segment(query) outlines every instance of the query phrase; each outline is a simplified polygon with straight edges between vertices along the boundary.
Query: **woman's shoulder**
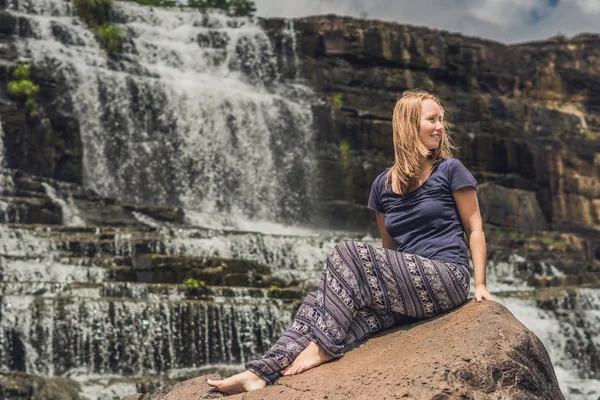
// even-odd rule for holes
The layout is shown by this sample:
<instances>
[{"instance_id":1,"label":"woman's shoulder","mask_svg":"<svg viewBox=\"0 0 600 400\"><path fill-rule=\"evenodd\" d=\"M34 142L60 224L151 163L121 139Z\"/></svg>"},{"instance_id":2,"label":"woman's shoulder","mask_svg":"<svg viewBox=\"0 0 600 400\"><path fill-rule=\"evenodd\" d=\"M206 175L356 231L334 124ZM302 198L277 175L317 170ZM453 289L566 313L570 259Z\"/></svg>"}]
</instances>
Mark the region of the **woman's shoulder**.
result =
<instances>
[{"instance_id":1,"label":"woman's shoulder","mask_svg":"<svg viewBox=\"0 0 600 400\"><path fill-rule=\"evenodd\" d=\"M454 171L456 169L465 169L464 165L463 164L459 159L455 158L443 158L438 165L438 168L443 169L450 172Z\"/></svg>"},{"instance_id":2,"label":"woman's shoulder","mask_svg":"<svg viewBox=\"0 0 600 400\"><path fill-rule=\"evenodd\" d=\"M387 177L391 168L387 168L377 176L374 180L375 183L380 183L384 181Z\"/></svg>"},{"instance_id":3,"label":"woman's shoulder","mask_svg":"<svg viewBox=\"0 0 600 400\"><path fill-rule=\"evenodd\" d=\"M372 190L374 190L379 193L383 193L386 189L386 187L385 183L388 176L389 170L392 168L386 168L385 170L378 175L377 176L373 181L372 186Z\"/></svg>"}]
</instances>

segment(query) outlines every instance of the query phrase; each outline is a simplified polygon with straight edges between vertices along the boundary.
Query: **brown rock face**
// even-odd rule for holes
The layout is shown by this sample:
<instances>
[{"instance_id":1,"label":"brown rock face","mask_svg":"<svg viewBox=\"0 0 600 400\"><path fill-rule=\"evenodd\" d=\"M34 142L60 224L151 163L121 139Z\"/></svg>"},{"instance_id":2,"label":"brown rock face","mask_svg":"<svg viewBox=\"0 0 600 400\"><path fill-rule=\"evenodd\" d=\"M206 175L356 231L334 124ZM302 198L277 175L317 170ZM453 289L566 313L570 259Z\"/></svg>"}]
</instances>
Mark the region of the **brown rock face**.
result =
<instances>
[{"instance_id":1,"label":"brown rock face","mask_svg":"<svg viewBox=\"0 0 600 400\"><path fill-rule=\"evenodd\" d=\"M359 229L371 224L373 233L377 232L372 212L363 212L373 179L394 161L391 117L395 102L405 89L422 88L440 96L446 111L446 118L458 148L456 155L472 172L481 186L480 199L485 225L522 232L553 231L576 234L589 241L589 246L600 251L600 72L597 61L600 56L600 35L580 35L570 39L558 37L548 41L508 45L449 32L373 20L364 20L328 15L295 20L301 60L300 72L327 104L315 107L316 138L318 142L319 186L324 215L322 221L328 227ZM275 39L284 25L281 20L271 19L263 22L270 35ZM581 262L600 270L600 258L584 256Z\"/></svg>"},{"instance_id":2,"label":"brown rock face","mask_svg":"<svg viewBox=\"0 0 600 400\"><path fill-rule=\"evenodd\" d=\"M326 399L330 400L363 399L514 399L542 399L547 400L563 399L547 351L537 337L525 327L501 304L489 301L477 303L471 301L458 309L436 318L389 330L349 352L341 359L321 366L300 375L280 379L276 385L257 391L229 397L233 399L289 399ZM161 394L131 397L127 400L211 398L203 378L199 377Z\"/></svg>"}]
</instances>

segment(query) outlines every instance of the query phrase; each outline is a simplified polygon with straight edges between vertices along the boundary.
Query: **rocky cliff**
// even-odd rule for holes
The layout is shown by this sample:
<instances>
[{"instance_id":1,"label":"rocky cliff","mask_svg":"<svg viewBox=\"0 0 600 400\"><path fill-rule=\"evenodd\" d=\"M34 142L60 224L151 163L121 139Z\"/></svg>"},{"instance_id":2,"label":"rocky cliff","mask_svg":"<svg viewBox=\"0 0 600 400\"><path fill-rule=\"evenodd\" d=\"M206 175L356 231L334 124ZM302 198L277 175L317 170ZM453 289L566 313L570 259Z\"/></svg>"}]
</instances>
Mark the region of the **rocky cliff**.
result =
<instances>
[{"instance_id":1,"label":"rocky cliff","mask_svg":"<svg viewBox=\"0 0 600 400\"><path fill-rule=\"evenodd\" d=\"M290 30L286 21L273 19L263 21L282 65L291 57L299 56L298 72L325 102L313 105L316 138L319 223L329 228L371 229L375 233L374 218L365 206L372 179L393 162L391 116L395 101L404 89L418 87L437 93L446 106L450 128L458 148L457 156L469 167L479 182L479 196L490 244L521 249L529 255L552 262L568 273L597 271L600 266L600 71L597 61L600 51L600 36L589 35L509 46L499 43L426 28L332 16L294 20L298 55L291 55L280 38ZM19 56L13 43L16 33L23 38L32 34L27 19L0 12L0 57L7 66L0 73L0 101L7 166L41 176L78 183L82 180L82 147L78 122L71 113L72 99L64 83L33 65L33 78L41 87L36 112L28 111L5 91Z\"/></svg>"},{"instance_id":2,"label":"rocky cliff","mask_svg":"<svg viewBox=\"0 0 600 400\"><path fill-rule=\"evenodd\" d=\"M451 132L459 149L457 155L470 169L478 180L480 202L487 227L507 228L508 235L534 237L537 231L554 231L586 244L572 248L582 256L579 267L597 269L600 251L600 68L597 61L600 54L600 35L579 35L569 40L559 39L510 46L495 42L432 29L377 21L367 21L331 15L296 20L302 64L301 74L328 103L322 107L315 106L321 179L321 193L331 225L359 227L373 221L373 216L364 208L373 178L393 162L391 115L396 100L403 90L416 87L436 93L445 105ZM283 20L265 20L266 27L275 39L282 28ZM493 243L504 239L493 233L487 237ZM555 239L541 239L546 242L560 242L563 236L557 234Z\"/></svg>"}]
</instances>

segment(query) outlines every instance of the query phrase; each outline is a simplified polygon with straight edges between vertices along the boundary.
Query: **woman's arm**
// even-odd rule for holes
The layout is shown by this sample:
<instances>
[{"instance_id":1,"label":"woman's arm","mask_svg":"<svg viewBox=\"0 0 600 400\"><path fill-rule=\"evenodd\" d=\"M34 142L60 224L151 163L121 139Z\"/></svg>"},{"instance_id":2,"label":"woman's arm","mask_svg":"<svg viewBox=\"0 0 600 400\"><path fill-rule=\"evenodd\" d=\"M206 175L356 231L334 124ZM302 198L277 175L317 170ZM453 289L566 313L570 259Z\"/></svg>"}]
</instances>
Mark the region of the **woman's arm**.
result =
<instances>
[{"instance_id":1,"label":"woman's arm","mask_svg":"<svg viewBox=\"0 0 600 400\"><path fill-rule=\"evenodd\" d=\"M474 268L475 288L474 296L476 301L481 301L482 299L493 300L493 298L487 289L486 284L486 266L487 260L485 236L482 227L482 221L476 191L473 187L464 187L453 192L453 196L455 200L463 226L469 240L469 244Z\"/></svg>"},{"instance_id":2,"label":"woman's arm","mask_svg":"<svg viewBox=\"0 0 600 400\"><path fill-rule=\"evenodd\" d=\"M385 214L380 212L376 211L376 217L379 230L382 241L382 247L393 250L397 250L398 246L393 238L389 234L386 228L385 223Z\"/></svg>"}]
</instances>

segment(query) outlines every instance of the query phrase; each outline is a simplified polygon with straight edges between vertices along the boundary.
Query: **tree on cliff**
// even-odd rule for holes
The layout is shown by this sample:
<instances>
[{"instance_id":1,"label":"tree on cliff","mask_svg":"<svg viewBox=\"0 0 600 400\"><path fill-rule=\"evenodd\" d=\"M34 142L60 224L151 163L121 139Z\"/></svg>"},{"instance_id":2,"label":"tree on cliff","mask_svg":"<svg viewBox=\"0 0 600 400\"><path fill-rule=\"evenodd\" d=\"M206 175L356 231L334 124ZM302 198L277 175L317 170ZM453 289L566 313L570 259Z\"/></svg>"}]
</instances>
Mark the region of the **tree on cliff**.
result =
<instances>
[{"instance_id":1,"label":"tree on cliff","mask_svg":"<svg viewBox=\"0 0 600 400\"><path fill-rule=\"evenodd\" d=\"M230 16L252 16L256 11L255 3L251 0L188 0L188 7L199 8L215 8L225 10Z\"/></svg>"},{"instance_id":2,"label":"tree on cliff","mask_svg":"<svg viewBox=\"0 0 600 400\"><path fill-rule=\"evenodd\" d=\"M158 7L162 7L185 6L193 8L214 8L226 11L229 16L253 16L256 11L256 7L253 0L170 0L132 0L140 4ZM101 2L112 2L112 0L97 0ZM81 2L85 0L76 0ZM95 1L93 0L87 0L88 1Z\"/></svg>"}]
</instances>

